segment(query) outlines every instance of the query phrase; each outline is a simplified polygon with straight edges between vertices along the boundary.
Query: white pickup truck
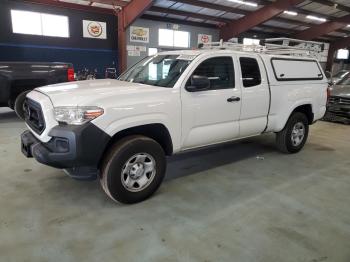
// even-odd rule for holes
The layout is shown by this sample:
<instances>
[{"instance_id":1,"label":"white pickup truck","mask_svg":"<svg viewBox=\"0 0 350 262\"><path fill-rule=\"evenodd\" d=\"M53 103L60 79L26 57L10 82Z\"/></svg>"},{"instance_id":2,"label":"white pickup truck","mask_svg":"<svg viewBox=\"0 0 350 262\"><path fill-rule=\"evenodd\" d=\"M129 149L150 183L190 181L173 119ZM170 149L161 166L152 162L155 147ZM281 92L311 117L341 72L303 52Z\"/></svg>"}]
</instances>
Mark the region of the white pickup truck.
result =
<instances>
[{"instance_id":1,"label":"white pickup truck","mask_svg":"<svg viewBox=\"0 0 350 262\"><path fill-rule=\"evenodd\" d=\"M283 55L273 55L262 52L250 52L238 51L227 48L213 48L196 50L164 52L144 59L125 73L117 80L94 80L52 85L38 88L28 94L25 104L25 119L29 130L24 132L21 137L23 153L28 157L33 157L40 163L65 170L67 174L77 179L88 179L99 178L103 189L111 199L124 203L135 203L150 197L159 187L165 175L166 169L166 157L184 151L271 132L276 133L278 149L287 153L296 153L302 149L307 139L310 125L324 116L326 110L327 94L327 80L317 60Z\"/></svg>"}]
</instances>

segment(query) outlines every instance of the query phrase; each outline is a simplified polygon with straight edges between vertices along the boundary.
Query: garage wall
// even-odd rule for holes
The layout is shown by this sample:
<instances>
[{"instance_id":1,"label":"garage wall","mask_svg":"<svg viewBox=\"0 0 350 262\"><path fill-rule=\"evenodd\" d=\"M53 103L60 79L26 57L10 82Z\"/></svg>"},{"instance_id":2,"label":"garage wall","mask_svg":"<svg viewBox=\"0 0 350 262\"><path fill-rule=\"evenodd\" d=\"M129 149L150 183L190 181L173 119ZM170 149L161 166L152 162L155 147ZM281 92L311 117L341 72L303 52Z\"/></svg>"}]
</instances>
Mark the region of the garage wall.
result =
<instances>
[{"instance_id":1,"label":"garage wall","mask_svg":"<svg viewBox=\"0 0 350 262\"><path fill-rule=\"evenodd\" d=\"M73 63L76 71L80 70L86 67L91 70L97 69L100 76L104 75L105 68L113 65L117 66L117 35L116 31L117 25L117 19L112 15L81 11L35 4L30 4L17 1L13 1L1 0L0 17L0 61L32 61L55 62L66 62ZM12 33L11 15L10 10L12 9L31 11L68 16L69 22L70 38L65 38L16 34ZM90 20L103 22L107 22L107 40L99 39L83 38L83 31L82 20Z\"/></svg>"},{"instance_id":2,"label":"garage wall","mask_svg":"<svg viewBox=\"0 0 350 262\"><path fill-rule=\"evenodd\" d=\"M150 38L148 44L139 43L135 42L130 42L130 27L127 31L127 44L135 46L146 46L146 52L141 52L141 56L128 56L127 63L128 67L130 67L144 58L148 55L148 48L157 48L161 50L169 50L169 47L160 47L158 44L158 30L162 28L163 29L167 29L173 25L165 22L155 21L143 19L139 19L131 26L136 26L148 28L150 29ZM190 48L196 48L198 44L198 34L207 34L213 36L213 41L219 41L219 30L214 28L196 27L197 26L183 25L179 24L178 30L190 32Z\"/></svg>"}]
</instances>

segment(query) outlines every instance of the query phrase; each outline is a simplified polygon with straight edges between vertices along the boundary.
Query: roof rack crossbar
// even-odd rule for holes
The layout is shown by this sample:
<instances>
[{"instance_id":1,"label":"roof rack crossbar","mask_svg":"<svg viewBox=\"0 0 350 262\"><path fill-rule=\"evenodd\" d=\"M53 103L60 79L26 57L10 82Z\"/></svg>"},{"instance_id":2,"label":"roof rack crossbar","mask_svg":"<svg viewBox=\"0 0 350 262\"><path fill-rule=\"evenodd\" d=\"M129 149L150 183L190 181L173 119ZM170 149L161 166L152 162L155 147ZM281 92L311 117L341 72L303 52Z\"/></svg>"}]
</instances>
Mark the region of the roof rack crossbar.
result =
<instances>
[{"instance_id":1,"label":"roof rack crossbar","mask_svg":"<svg viewBox=\"0 0 350 262\"><path fill-rule=\"evenodd\" d=\"M279 55L296 56L305 56L319 59L320 55L324 50L324 44L319 42L299 40L300 39L282 38L268 38L270 39L261 40L259 45L246 45L233 42L225 42L221 39L220 42L213 42L199 45L199 48L204 49L217 49L226 50L226 49L238 51L262 53Z\"/></svg>"}]
</instances>

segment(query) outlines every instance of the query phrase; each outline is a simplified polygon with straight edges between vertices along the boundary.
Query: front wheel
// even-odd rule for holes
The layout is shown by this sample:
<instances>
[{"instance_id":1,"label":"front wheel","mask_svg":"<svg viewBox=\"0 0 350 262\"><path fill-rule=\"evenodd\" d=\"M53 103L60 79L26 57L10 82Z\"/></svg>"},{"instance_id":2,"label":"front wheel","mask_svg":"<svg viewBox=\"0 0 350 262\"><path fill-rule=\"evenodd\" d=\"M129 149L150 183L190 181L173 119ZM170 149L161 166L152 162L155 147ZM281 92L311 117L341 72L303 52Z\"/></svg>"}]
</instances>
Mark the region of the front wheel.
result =
<instances>
[{"instance_id":1,"label":"front wheel","mask_svg":"<svg viewBox=\"0 0 350 262\"><path fill-rule=\"evenodd\" d=\"M158 189L164 178L166 169L166 158L163 149L157 142L150 138L143 136L131 136L122 139L112 146L106 155L101 168L100 182L102 187L105 192L112 200L127 204L140 202L148 198Z\"/></svg>"},{"instance_id":2,"label":"front wheel","mask_svg":"<svg viewBox=\"0 0 350 262\"><path fill-rule=\"evenodd\" d=\"M277 145L280 150L285 153L296 153L300 151L304 146L307 140L309 131L309 125L307 116L305 114L298 112L292 114L287 123L284 129L276 134L276 139Z\"/></svg>"}]
</instances>

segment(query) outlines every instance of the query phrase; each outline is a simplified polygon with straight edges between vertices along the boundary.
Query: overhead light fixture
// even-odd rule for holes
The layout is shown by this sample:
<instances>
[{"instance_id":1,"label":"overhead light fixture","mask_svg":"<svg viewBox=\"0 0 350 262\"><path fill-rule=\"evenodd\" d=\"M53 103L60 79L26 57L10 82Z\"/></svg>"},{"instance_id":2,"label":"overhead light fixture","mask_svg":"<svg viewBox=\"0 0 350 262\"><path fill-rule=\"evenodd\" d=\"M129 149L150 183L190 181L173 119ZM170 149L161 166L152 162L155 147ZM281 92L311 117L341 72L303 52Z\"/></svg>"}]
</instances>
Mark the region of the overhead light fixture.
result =
<instances>
[{"instance_id":1,"label":"overhead light fixture","mask_svg":"<svg viewBox=\"0 0 350 262\"><path fill-rule=\"evenodd\" d=\"M249 6L256 7L258 6L258 4L253 2L244 1L240 0L229 0L227 1L233 2L235 3Z\"/></svg>"},{"instance_id":2,"label":"overhead light fixture","mask_svg":"<svg viewBox=\"0 0 350 262\"><path fill-rule=\"evenodd\" d=\"M299 14L297 12L291 11L285 11L282 13L293 16L297 16Z\"/></svg>"},{"instance_id":3,"label":"overhead light fixture","mask_svg":"<svg viewBox=\"0 0 350 262\"><path fill-rule=\"evenodd\" d=\"M315 16L309 15L305 17L308 19L318 21L324 22L328 21L324 18L319 17Z\"/></svg>"}]
</instances>

